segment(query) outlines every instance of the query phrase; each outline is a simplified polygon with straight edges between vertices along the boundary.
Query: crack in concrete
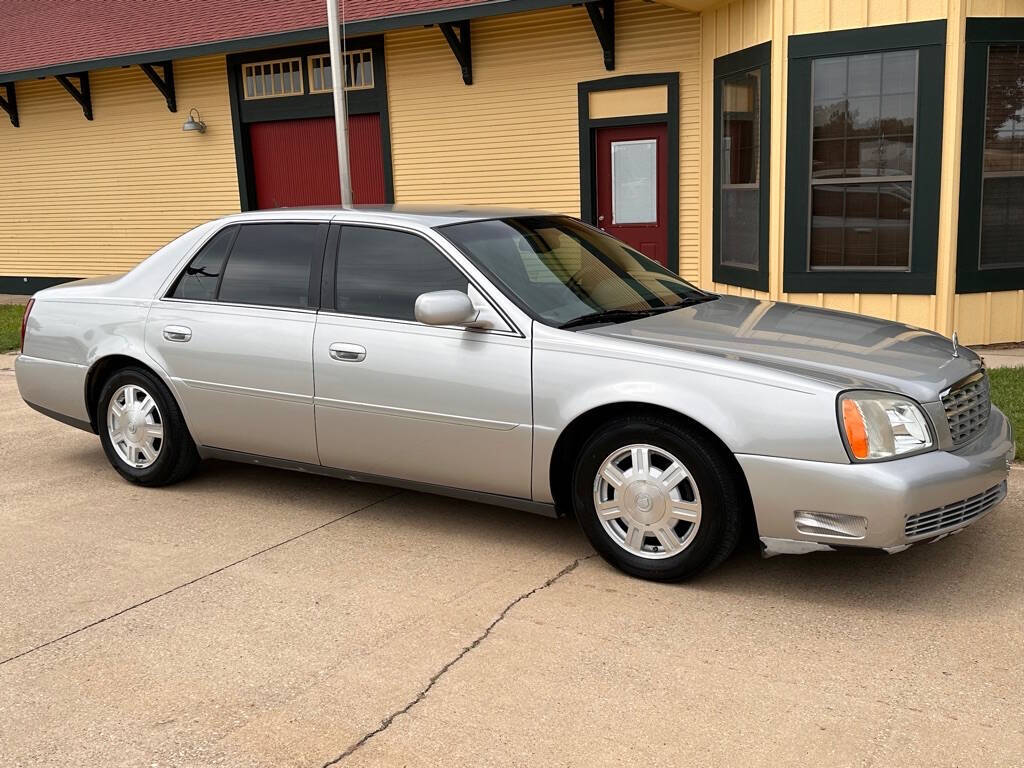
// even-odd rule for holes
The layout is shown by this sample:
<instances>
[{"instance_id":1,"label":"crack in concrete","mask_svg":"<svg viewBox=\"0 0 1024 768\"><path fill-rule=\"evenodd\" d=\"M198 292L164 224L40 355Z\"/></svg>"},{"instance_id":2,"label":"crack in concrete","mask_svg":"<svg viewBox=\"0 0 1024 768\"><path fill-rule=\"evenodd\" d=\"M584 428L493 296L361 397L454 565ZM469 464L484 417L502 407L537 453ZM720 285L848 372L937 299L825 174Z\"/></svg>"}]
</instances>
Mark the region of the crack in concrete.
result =
<instances>
[{"instance_id":1,"label":"crack in concrete","mask_svg":"<svg viewBox=\"0 0 1024 768\"><path fill-rule=\"evenodd\" d=\"M404 491L398 491L394 493L334 518L322 524L281 541L167 590L62 635L0 661L0 666L16 660L104 623L161 598L248 561L254 558L321 530L350 516L400 495Z\"/></svg>"},{"instance_id":2,"label":"crack in concrete","mask_svg":"<svg viewBox=\"0 0 1024 768\"><path fill-rule=\"evenodd\" d=\"M578 558L540 585L518 596L510 602L473 642L461 649L459 653L440 668L429 680L426 686L402 708L393 712L382 720L378 726L365 734L335 758L323 764L322 768L329 768L336 765L357 751L373 738L389 728L398 717L408 713L411 709L424 700L429 692L444 675L463 658L478 647L506 617L513 607L537 593L549 587L576 569L581 562L596 557L596 553L584 557Z\"/></svg>"}]
</instances>

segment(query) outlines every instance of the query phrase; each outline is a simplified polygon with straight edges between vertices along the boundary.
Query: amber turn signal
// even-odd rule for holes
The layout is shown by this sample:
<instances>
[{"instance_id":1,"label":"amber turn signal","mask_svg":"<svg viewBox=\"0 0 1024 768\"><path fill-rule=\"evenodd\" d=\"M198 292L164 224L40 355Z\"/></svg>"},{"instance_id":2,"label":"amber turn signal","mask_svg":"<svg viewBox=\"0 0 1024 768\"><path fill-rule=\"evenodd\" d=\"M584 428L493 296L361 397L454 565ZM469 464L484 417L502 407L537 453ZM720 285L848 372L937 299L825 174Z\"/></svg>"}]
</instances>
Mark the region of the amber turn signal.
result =
<instances>
[{"instance_id":1,"label":"amber turn signal","mask_svg":"<svg viewBox=\"0 0 1024 768\"><path fill-rule=\"evenodd\" d=\"M843 399L842 404L842 412L847 442L854 457L858 459L866 459L869 455L869 444L863 415L858 405L852 399Z\"/></svg>"}]
</instances>

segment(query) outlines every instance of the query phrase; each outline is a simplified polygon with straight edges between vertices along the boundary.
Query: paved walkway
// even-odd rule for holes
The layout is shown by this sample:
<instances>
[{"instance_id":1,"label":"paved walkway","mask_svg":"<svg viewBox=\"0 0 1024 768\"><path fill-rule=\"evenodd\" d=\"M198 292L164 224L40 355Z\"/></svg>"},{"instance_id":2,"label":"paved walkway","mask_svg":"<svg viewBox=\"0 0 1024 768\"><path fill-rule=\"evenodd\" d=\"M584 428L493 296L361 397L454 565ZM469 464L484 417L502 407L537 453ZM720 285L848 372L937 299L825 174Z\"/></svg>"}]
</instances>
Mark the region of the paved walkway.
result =
<instances>
[{"instance_id":1,"label":"paved walkway","mask_svg":"<svg viewBox=\"0 0 1024 768\"><path fill-rule=\"evenodd\" d=\"M15 304L26 304L29 296L12 294L4 294L0 293L0 305Z\"/></svg>"},{"instance_id":2,"label":"paved walkway","mask_svg":"<svg viewBox=\"0 0 1024 768\"><path fill-rule=\"evenodd\" d=\"M977 347L973 348L983 359L987 368L996 368L1019 367L1024 366L1024 344L1016 345L1001 345L990 347Z\"/></svg>"}]
</instances>

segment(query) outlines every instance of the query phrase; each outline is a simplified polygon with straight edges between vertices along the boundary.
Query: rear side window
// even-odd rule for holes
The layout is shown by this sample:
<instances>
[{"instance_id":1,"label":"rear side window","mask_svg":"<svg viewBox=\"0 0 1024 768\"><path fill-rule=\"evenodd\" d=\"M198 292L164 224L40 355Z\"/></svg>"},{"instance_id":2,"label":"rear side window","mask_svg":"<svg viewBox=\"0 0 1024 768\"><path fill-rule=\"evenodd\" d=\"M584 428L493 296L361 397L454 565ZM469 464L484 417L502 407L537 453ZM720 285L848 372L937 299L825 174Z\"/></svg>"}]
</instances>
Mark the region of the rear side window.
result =
<instances>
[{"instance_id":1,"label":"rear side window","mask_svg":"<svg viewBox=\"0 0 1024 768\"><path fill-rule=\"evenodd\" d=\"M414 309L416 298L423 293L441 290L468 291L468 280L442 253L425 239L414 234L378 228L343 226L338 264L336 306L338 312L367 316L405 320L415 320Z\"/></svg>"},{"instance_id":2,"label":"rear side window","mask_svg":"<svg viewBox=\"0 0 1024 768\"><path fill-rule=\"evenodd\" d=\"M218 281L223 268L224 261L236 232L237 227L228 227L215 234L192 260L181 275L170 295L174 298L209 301L215 300Z\"/></svg>"},{"instance_id":3,"label":"rear side window","mask_svg":"<svg viewBox=\"0 0 1024 768\"><path fill-rule=\"evenodd\" d=\"M321 242L320 229L317 224L290 223L242 224L230 253L221 283L218 299L225 302L297 308L309 307L310 274L316 248Z\"/></svg>"}]
</instances>

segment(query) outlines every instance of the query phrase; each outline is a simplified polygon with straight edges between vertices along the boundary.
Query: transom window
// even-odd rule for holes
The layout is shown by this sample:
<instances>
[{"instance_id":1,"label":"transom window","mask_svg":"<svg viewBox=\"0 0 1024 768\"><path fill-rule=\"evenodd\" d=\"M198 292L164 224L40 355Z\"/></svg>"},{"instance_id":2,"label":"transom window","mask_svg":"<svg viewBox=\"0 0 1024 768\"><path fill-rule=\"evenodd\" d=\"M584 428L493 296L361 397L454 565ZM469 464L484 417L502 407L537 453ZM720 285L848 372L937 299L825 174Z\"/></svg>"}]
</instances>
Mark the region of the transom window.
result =
<instances>
[{"instance_id":1,"label":"transom window","mask_svg":"<svg viewBox=\"0 0 1024 768\"><path fill-rule=\"evenodd\" d=\"M248 100L286 96L300 95L304 93L300 57L243 64L244 99Z\"/></svg>"},{"instance_id":2,"label":"transom window","mask_svg":"<svg viewBox=\"0 0 1024 768\"><path fill-rule=\"evenodd\" d=\"M368 49L362 49L345 52L345 91L351 90L372 89L374 85L372 50ZM331 59L329 54L309 56L309 80L311 93L323 93L333 91L332 80Z\"/></svg>"},{"instance_id":3,"label":"transom window","mask_svg":"<svg viewBox=\"0 0 1024 768\"><path fill-rule=\"evenodd\" d=\"M917 103L917 50L903 50L814 60L812 72L812 126L810 246L809 253L810 269L907 269L910 265L910 249L914 158L914 134Z\"/></svg>"}]
</instances>

